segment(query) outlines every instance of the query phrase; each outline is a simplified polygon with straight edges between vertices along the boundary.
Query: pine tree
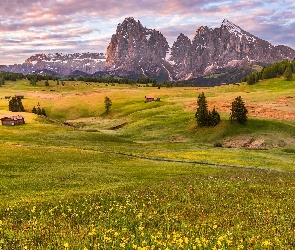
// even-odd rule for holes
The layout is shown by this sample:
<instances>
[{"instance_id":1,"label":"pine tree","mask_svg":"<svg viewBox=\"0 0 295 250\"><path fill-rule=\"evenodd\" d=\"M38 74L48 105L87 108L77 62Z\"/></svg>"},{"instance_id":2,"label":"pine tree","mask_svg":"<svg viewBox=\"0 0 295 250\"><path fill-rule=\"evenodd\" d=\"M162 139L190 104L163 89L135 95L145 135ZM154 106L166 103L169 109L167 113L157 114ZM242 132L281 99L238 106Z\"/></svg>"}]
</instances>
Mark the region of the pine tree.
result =
<instances>
[{"instance_id":1,"label":"pine tree","mask_svg":"<svg viewBox=\"0 0 295 250\"><path fill-rule=\"evenodd\" d=\"M16 112L24 112L25 110L22 103L21 99L16 97L12 97L10 101L9 102L9 111Z\"/></svg>"},{"instance_id":2,"label":"pine tree","mask_svg":"<svg viewBox=\"0 0 295 250\"><path fill-rule=\"evenodd\" d=\"M220 120L220 116L219 113L216 111L215 106L212 111L211 113L209 110L209 124L207 124L214 127L219 124L221 119Z\"/></svg>"},{"instance_id":3,"label":"pine tree","mask_svg":"<svg viewBox=\"0 0 295 250\"><path fill-rule=\"evenodd\" d=\"M32 110L32 113L37 114L37 110L35 106L34 106Z\"/></svg>"},{"instance_id":4,"label":"pine tree","mask_svg":"<svg viewBox=\"0 0 295 250\"><path fill-rule=\"evenodd\" d=\"M199 94L197 102L197 109L195 115L196 120L199 127L207 126L208 124L208 119L209 115L208 110L206 98L203 92L200 94Z\"/></svg>"},{"instance_id":5,"label":"pine tree","mask_svg":"<svg viewBox=\"0 0 295 250\"><path fill-rule=\"evenodd\" d=\"M47 116L45 111L42 107L41 111L41 115L46 116Z\"/></svg>"},{"instance_id":6,"label":"pine tree","mask_svg":"<svg viewBox=\"0 0 295 250\"><path fill-rule=\"evenodd\" d=\"M199 127L210 126L215 126L219 124L220 122L220 116L218 112L217 112L215 108L211 111L208 110L206 98L203 92L199 95L197 102L197 109L195 115L196 120Z\"/></svg>"},{"instance_id":7,"label":"pine tree","mask_svg":"<svg viewBox=\"0 0 295 250\"><path fill-rule=\"evenodd\" d=\"M104 100L106 114L109 114L109 111L112 105L112 102L109 97L105 97L105 102Z\"/></svg>"},{"instance_id":8,"label":"pine tree","mask_svg":"<svg viewBox=\"0 0 295 250\"><path fill-rule=\"evenodd\" d=\"M37 115L42 115L42 112L40 107L38 107L37 110Z\"/></svg>"},{"instance_id":9,"label":"pine tree","mask_svg":"<svg viewBox=\"0 0 295 250\"><path fill-rule=\"evenodd\" d=\"M246 123L248 117L247 116L248 111L241 97L242 96L237 96L239 97L235 98L234 102L232 102L231 112L230 116L230 120L231 122L236 121L239 123L244 124Z\"/></svg>"}]
</instances>

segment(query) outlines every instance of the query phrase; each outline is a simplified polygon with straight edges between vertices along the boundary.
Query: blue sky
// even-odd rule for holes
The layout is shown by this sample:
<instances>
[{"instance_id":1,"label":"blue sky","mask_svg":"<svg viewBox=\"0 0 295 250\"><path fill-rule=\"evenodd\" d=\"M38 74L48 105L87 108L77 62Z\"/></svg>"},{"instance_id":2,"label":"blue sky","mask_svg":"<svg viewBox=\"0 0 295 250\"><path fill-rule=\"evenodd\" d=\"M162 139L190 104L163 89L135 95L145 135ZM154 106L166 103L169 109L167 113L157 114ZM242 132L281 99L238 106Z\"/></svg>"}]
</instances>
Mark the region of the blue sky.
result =
<instances>
[{"instance_id":1,"label":"blue sky","mask_svg":"<svg viewBox=\"0 0 295 250\"><path fill-rule=\"evenodd\" d=\"M256 36L268 41L274 45L284 44L295 49L295 4L292 0L275 1L251 0L247 1L231 0L227 1L197 0L192 1L184 0L131 0L125 1L111 0L106 1L86 0L1 0L0 13L0 64L23 63L31 54L46 53L105 52L111 37L115 33L117 25L127 17L133 17L147 27L161 31L171 46L181 32L192 39L199 26L220 27L223 19L227 19Z\"/></svg>"}]
</instances>

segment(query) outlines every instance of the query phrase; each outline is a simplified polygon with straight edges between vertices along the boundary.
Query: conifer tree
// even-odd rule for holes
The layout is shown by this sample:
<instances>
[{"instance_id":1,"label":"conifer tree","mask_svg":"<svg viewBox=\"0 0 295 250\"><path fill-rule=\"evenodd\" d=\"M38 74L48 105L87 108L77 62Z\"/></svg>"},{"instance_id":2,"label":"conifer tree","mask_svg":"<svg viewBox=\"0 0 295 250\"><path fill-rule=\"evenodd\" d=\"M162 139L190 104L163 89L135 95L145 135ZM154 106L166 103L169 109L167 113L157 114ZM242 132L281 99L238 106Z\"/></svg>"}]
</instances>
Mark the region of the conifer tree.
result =
<instances>
[{"instance_id":1,"label":"conifer tree","mask_svg":"<svg viewBox=\"0 0 295 250\"><path fill-rule=\"evenodd\" d=\"M208 124L208 116L209 116L207 104L206 98L203 92L200 94L199 94L197 102L197 109L195 115L196 120L199 127L207 126Z\"/></svg>"},{"instance_id":2,"label":"conifer tree","mask_svg":"<svg viewBox=\"0 0 295 250\"><path fill-rule=\"evenodd\" d=\"M41 115L46 116L47 116L45 111L46 110L42 108L41 111Z\"/></svg>"},{"instance_id":3,"label":"conifer tree","mask_svg":"<svg viewBox=\"0 0 295 250\"><path fill-rule=\"evenodd\" d=\"M215 108L211 111L208 110L208 106L207 103L206 98L203 92L199 95L197 102L197 109L195 115L196 120L199 127L210 126L215 126L219 124L220 122L220 116L218 112L217 112Z\"/></svg>"},{"instance_id":4,"label":"conifer tree","mask_svg":"<svg viewBox=\"0 0 295 250\"><path fill-rule=\"evenodd\" d=\"M37 114L37 110L35 106L34 106L32 110L32 113Z\"/></svg>"},{"instance_id":5,"label":"conifer tree","mask_svg":"<svg viewBox=\"0 0 295 250\"><path fill-rule=\"evenodd\" d=\"M219 113L216 111L215 106L212 111L211 113L209 110L209 124L207 124L214 127L219 124L221 119L220 120L220 116Z\"/></svg>"},{"instance_id":6,"label":"conifer tree","mask_svg":"<svg viewBox=\"0 0 295 250\"><path fill-rule=\"evenodd\" d=\"M109 111L112 105L112 102L109 97L105 97L105 102L104 100L106 114L109 114Z\"/></svg>"},{"instance_id":7,"label":"conifer tree","mask_svg":"<svg viewBox=\"0 0 295 250\"><path fill-rule=\"evenodd\" d=\"M10 101L9 102L9 111L16 112L24 112L25 110L22 103L21 99L16 97L12 97Z\"/></svg>"},{"instance_id":8,"label":"conifer tree","mask_svg":"<svg viewBox=\"0 0 295 250\"><path fill-rule=\"evenodd\" d=\"M230 120L231 122L236 121L239 123L244 124L246 123L248 117L247 116L248 111L243 100L242 100L241 96L238 96L232 103L230 118Z\"/></svg>"}]
</instances>

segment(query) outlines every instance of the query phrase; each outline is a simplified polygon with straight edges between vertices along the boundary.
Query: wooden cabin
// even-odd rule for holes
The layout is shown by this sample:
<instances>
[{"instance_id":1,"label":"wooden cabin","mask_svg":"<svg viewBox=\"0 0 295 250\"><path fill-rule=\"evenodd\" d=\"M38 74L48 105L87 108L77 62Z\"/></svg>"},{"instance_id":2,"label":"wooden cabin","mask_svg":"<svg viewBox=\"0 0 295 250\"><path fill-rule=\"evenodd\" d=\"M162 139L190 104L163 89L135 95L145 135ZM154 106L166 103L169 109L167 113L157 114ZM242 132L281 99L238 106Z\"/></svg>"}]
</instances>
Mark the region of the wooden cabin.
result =
<instances>
[{"instance_id":1,"label":"wooden cabin","mask_svg":"<svg viewBox=\"0 0 295 250\"><path fill-rule=\"evenodd\" d=\"M145 96L146 101L145 99L146 104L148 102L153 102L154 101L154 97L152 96Z\"/></svg>"},{"instance_id":2,"label":"wooden cabin","mask_svg":"<svg viewBox=\"0 0 295 250\"><path fill-rule=\"evenodd\" d=\"M2 125L10 126L19 125L26 123L25 122L24 117L19 115L15 115L17 116L10 116L2 118L1 117Z\"/></svg>"}]
</instances>

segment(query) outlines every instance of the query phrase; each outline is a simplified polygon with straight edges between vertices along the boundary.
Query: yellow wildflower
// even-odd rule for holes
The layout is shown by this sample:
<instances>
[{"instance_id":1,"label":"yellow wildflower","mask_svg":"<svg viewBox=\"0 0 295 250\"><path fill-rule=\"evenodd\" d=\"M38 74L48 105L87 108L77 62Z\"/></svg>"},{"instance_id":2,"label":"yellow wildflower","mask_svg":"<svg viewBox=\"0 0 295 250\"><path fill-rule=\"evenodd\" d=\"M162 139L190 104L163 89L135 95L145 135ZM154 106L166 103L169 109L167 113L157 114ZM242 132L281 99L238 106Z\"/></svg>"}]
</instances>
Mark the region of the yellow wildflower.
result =
<instances>
[{"instance_id":1,"label":"yellow wildflower","mask_svg":"<svg viewBox=\"0 0 295 250\"><path fill-rule=\"evenodd\" d=\"M269 247L267 246L272 246L272 243L270 241L266 240L267 241L262 242L262 246Z\"/></svg>"},{"instance_id":2,"label":"yellow wildflower","mask_svg":"<svg viewBox=\"0 0 295 250\"><path fill-rule=\"evenodd\" d=\"M242 245L238 245L237 250L243 249L245 247Z\"/></svg>"},{"instance_id":3,"label":"yellow wildflower","mask_svg":"<svg viewBox=\"0 0 295 250\"><path fill-rule=\"evenodd\" d=\"M31 210L32 213L35 213L36 207L37 206L33 206L33 208Z\"/></svg>"}]
</instances>

